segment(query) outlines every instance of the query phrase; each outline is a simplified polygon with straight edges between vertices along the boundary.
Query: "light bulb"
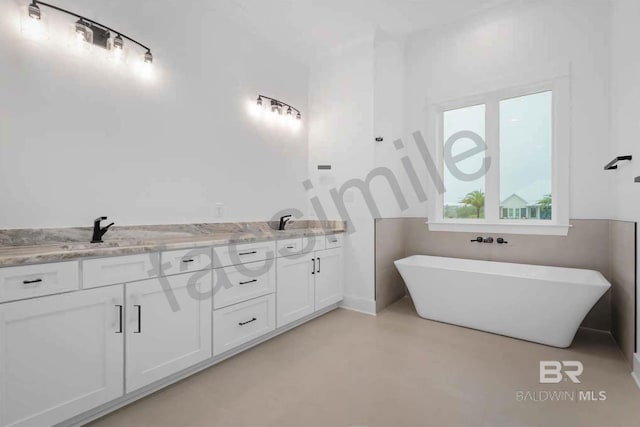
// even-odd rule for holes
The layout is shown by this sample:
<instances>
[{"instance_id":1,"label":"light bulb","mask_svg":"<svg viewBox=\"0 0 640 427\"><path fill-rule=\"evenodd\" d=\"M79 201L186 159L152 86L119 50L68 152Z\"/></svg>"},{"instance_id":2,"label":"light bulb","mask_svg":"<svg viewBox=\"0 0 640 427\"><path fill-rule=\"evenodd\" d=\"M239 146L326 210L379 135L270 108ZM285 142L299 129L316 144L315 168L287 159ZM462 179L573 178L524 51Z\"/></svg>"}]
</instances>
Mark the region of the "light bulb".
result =
<instances>
[{"instance_id":1,"label":"light bulb","mask_svg":"<svg viewBox=\"0 0 640 427\"><path fill-rule=\"evenodd\" d=\"M255 102L251 100L248 103L248 110L251 116L255 117L256 119L260 119L262 118L262 114L264 110L262 105L262 101L260 98L260 102Z\"/></svg>"},{"instance_id":2,"label":"light bulb","mask_svg":"<svg viewBox=\"0 0 640 427\"><path fill-rule=\"evenodd\" d=\"M293 132L297 132L302 126L301 120L292 120L290 123L290 127Z\"/></svg>"},{"instance_id":3,"label":"light bulb","mask_svg":"<svg viewBox=\"0 0 640 427\"><path fill-rule=\"evenodd\" d=\"M138 70L138 74L143 78L147 80L152 80L154 76L153 57L152 53L148 50L144 55L141 61L139 61L137 66Z\"/></svg>"},{"instance_id":4,"label":"light bulb","mask_svg":"<svg viewBox=\"0 0 640 427\"><path fill-rule=\"evenodd\" d=\"M260 95L257 100L257 106L262 107L263 103L262 97Z\"/></svg>"},{"instance_id":5,"label":"light bulb","mask_svg":"<svg viewBox=\"0 0 640 427\"><path fill-rule=\"evenodd\" d=\"M124 42L123 38L118 34L109 44L108 57L110 59L115 63L120 63L126 61L124 46Z\"/></svg>"},{"instance_id":6,"label":"light bulb","mask_svg":"<svg viewBox=\"0 0 640 427\"><path fill-rule=\"evenodd\" d=\"M115 48L114 47L112 56L114 60L118 62L122 60L123 53L123 49L119 48Z\"/></svg>"},{"instance_id":7,"label":"light bulb","mask_svg":"<svg viewBox=\"0 0 640 427\"><path fill-rule=\"evenodd\" d=\"M277 114L279 110L279 106L277 102L278 101L272 100L271 103L271 111L273 114Z\"/></svg>"},{"instance_id":8,"label":"light bulb","mask_svg":"<svg viewBox=\"0 0 640 427\"><path fill-rule=\"evenodd\" d=\"M21 15L21 31L27 38L38 41L43 40L48 38L47 24L41 11L38 5L32 2L27 8L24 14Z\"/></svg>"},{"instance_id":9,"label":"light bulb","mask_svg":"<svg viewBox=\"0 0 640 427\"><path fill-rule=\"evenodd\" d=\"M143 59L138 62L138 72L140 76L146 80L152 80L154 77L153 56L151 52L147 51L144 56Z\"/></svg>"},{"instance_id":10,"label":"light bulb","mask_svg":"<svg viewBox=\"0 0 640 427\"><path fill-rule=\"evenodd\" d=\"M80 19L73 25L71 29L70 42L71 47L78 53L88 51L91 47L93 43L93 32L89 25Z\"/></svg>"}]
</instances>

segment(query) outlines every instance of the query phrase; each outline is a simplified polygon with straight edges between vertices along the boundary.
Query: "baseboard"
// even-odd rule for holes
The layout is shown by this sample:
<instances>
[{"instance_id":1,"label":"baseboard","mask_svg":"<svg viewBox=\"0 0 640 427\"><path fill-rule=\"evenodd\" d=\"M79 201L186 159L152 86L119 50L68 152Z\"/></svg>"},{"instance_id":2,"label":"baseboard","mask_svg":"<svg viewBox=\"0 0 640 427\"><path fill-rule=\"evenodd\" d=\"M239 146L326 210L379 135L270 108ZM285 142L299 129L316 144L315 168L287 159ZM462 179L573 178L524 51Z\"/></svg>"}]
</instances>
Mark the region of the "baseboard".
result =
<instances>
[{"instance_id":1,"label":"baseboard","mask_svg":"<svg viewBox=\"0 0 640 427\"><path fill-rule=\"evenodd\" d=\"M107 403L56 425L55 427L79 427L104 416L173 384L211 367L244 351L260 344L328 313L338 308L338 304L334 304L310 315L247 343L227 352L202 362L192 367L177 373L157 382Z\"/></svg>"},{"instance_id":2,"label":"baseboard","mask_svg":"<svg viewBox=\"0 0 640 427\"><path fill-rule=\"evenodd\" d=\"M634 359L633 363L634 367L632 374L632 377L635 381L638 387L640 388L640 354L636 353L635 355L634 353Z\"/></svg>"},{"instance_id":3,"label":"baseboard","mask_svg":"<svg viewBox=\"0 0 640 427\"><path fill-rule=\"evenodd\" d=\"M359 297L345 295L343 300L340 304L340 307L348 310L355 311L361 313L376 316L376 305L375 300L371 300Z\"/></svg>"}]
</instances>

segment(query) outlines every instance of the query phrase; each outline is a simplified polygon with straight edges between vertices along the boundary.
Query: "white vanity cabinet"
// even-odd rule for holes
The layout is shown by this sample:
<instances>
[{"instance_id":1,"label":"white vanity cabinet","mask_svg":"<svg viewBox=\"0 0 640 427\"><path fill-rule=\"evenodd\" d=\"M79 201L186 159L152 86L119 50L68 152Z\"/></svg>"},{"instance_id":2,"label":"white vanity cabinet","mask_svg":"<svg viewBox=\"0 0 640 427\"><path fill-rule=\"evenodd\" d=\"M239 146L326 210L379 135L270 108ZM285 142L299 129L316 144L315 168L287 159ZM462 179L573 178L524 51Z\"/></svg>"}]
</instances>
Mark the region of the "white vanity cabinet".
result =
<instances>
[{"instance_id":1,"label":"white vanity cabinet","mask_svg":"<svg viewBox=\"0 0 640 427\"><path fill-rule=\"evenodd\" d=\"M124 342L123 335L123 322L124 294L122 285L25 300L0 305L0 426L50 426L108 402L123 395Z\"/></svg>"},{"instance_id":2,"label":"white vanity cabinet","mask_svg":"<svg viewBox=\"0 0 640 427\"><path fill-rule=\"evenodd\" d=\"M330 235L222 246L86 259L58 263L0 268L0 427L16 427L82 424L123 404L132 402L148 391L159 389L178 378L214 364L255 344L285 331L296 322L312 319L315 312L329 308L342 300L342 237Z\"/></svg>"},{"instance_id":3,"label":"white vanity cabinet","mask_svg":"<svg viewBox=\"0 0 640 427\"><path fill-rule=\"evenodd\" d=\"M303 238L299 246L303 250L311 248L316 250L300 254L281 256L277 259L277 327L279 328L343 300L343 285L342 280L343 272L342 249L336 245L341 245L342 239L318 237ZM330 241L330 249L325 249Z\"/></svg>"},{"instance_id":4,"label":"white vanity cabinet","mask_svg":"<svg viewBox=\"0 0 640 427\"><path fill-rule=\"evenodd\" d=\"M211 270L197 273L186 274L147 280L126 285L126 393L131 392L208 359L212 356L212 336L211 313L212 309L211 286L212 275Z\"/></svg>"}]
</instances>

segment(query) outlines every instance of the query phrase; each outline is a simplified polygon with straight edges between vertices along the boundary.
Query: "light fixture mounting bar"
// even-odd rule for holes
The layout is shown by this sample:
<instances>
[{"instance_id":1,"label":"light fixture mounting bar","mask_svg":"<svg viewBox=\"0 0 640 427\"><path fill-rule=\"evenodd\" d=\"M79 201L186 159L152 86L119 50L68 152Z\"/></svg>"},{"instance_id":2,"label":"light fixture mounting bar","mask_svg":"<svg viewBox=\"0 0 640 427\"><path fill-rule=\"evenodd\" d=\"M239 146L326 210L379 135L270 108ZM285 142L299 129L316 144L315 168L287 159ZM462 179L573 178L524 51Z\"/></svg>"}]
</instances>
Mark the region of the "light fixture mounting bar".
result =
<instances>
[{"instance_id":1,"label":"light fixture mounting bar","mask_svg":"<svg viewBox=\"0 0 640 427\"><path fill-rule=\"evenodd\" d=\"M134 43L150 52L152 50L147 46L130 37L123 33L113 29L105 25L91 19L70 11L48 3L37 0L32 0L32 5L40 6L44 6L69 15L97 26L114 33Z\"/></svg>"},{"instance_id":2,"label":"light fixture mounting bar","mask_svg":"<svg viewBox=\"0 0 640 427\"><path fill-rule=\"evenodd\" d=\"M261 98L269 101L273 101L279 105L281 107L285 107L289 108L294 111L295 111L296 114L301 114L300 110L299 110L292 106L284 102L274 98L263 95L259 95L258 99L259 98Z\"/></svg>"}]
</instances>

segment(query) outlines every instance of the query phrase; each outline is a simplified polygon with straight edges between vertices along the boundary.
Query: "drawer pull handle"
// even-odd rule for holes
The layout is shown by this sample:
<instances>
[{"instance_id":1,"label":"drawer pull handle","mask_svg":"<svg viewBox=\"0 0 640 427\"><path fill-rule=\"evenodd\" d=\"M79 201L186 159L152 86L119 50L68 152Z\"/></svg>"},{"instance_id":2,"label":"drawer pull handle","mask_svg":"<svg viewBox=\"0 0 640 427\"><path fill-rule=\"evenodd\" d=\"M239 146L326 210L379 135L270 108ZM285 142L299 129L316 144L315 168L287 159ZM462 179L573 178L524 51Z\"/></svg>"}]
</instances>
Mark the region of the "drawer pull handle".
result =
<instances>
[{"instance_id":1,"label":"drawer pull handle","mask_svg":"<svg viewBox=\"0 0 640 427\"><path fill-rule=\"evenodd\" d=\"M243 282L239 282L239 285L243 285L257 282L257 279L252 279L254 280L251 280Z\"/></svg>"},{"instance_id":2,"label":"drawer pull handle","mask_svg":"<svg viewBox=\"0 0 640 427\"><path fill-rule=\"evenodd\" d=\"M116 305L116 306L118 309L119 326L119 330L115 332L117 333L115 334L122 334L123 332L123 305Z\"/></svg>"},{"instance_id":3,"label":"drawer pull handle","mask_svg":"<svg viewBox=\"0 0 640 427\"><path fill-rule=\"evenodd\" d=\"M196 261L193 259L185 259L181 262L186 263L190 263Z\"/></svg>"},{"instance_id":4,"label":"drawer pull handle","mask_svg":"<svg viewBox=\"0 0 640 427\"><path fill-rule=\"evenodd\" d=\"M141 332L141 305L134 305L135 308L137 308L137 316L138 326L137 331L132 332L136 334L142 333Z\"/></svg>"},{"instance_id":5,"label":"drawer pull handle","mask_svg":"<svg viewBox=\"0 0 640 427\"><path fill-rule=\"evenodd\" d=\"M23 280L23 284L27 285L30 284L34 284L43 282L44 281L40 278L32 280Z\"/></svg>"},{"instance_id":6,"label":"drawer pull handle","mask_svg":"<svg viewBox=\"0 0 640 427\"><path fill-rule=\"evenodd\" d=\"M256 319L255 317L250 320L243 322L239 322L238 324L239 326L243 326L253 322L257 320L257 317Z\"/></svg>"},{"instance_id":7,"label":"drawer pull handle","mask_svg":"<svg viewBox=\"0 0 640 427\"><path fill-rule=\"evenodd\" d=\"M321 272L320 268L321 262L319 256L317 259L317 273L319 274Z\"/></svg>"},{"instance_id":8,"label":"drawer pull handle","mask_svg":"<svg viewBox=\"0 0 640 427\"><path fill-rule=\"evenodd\" d=\"M336 239L332 239L334 240L330 240L330 243L336 243L339 241Z\"/></svg>"},{"instance_id":9,"label":"drawer pull handle","mask_svg":"<svg viewBox=\"0 0 640 427\"><path fill-rule=\"evenodd\" d=\"M312 260L313 265L312 268L312 273L310 274L315 275L316 267L316 260L314 257Z\"/></svg>"},{"instance_id":10,"label":"drawer pull handle","mask_svg":"<svg viewBox=\"0 0 640 427\"><path fill-rule=\"evenodd\" d=\"M288 245L290 246L286 246L286 249L293 249L296 247L292 245Z\"/></svg>"},{"instance_id":11,"label":"drawer pull handle","mask_svg":"<svg viewBox=\"0 0 640 427\"><path fill-rule=\"evenodd\" d=\"M249 252L239 253L240 256L248 255L257 254L257 251L251 251Z\"/></svg>"}]
</instances>

